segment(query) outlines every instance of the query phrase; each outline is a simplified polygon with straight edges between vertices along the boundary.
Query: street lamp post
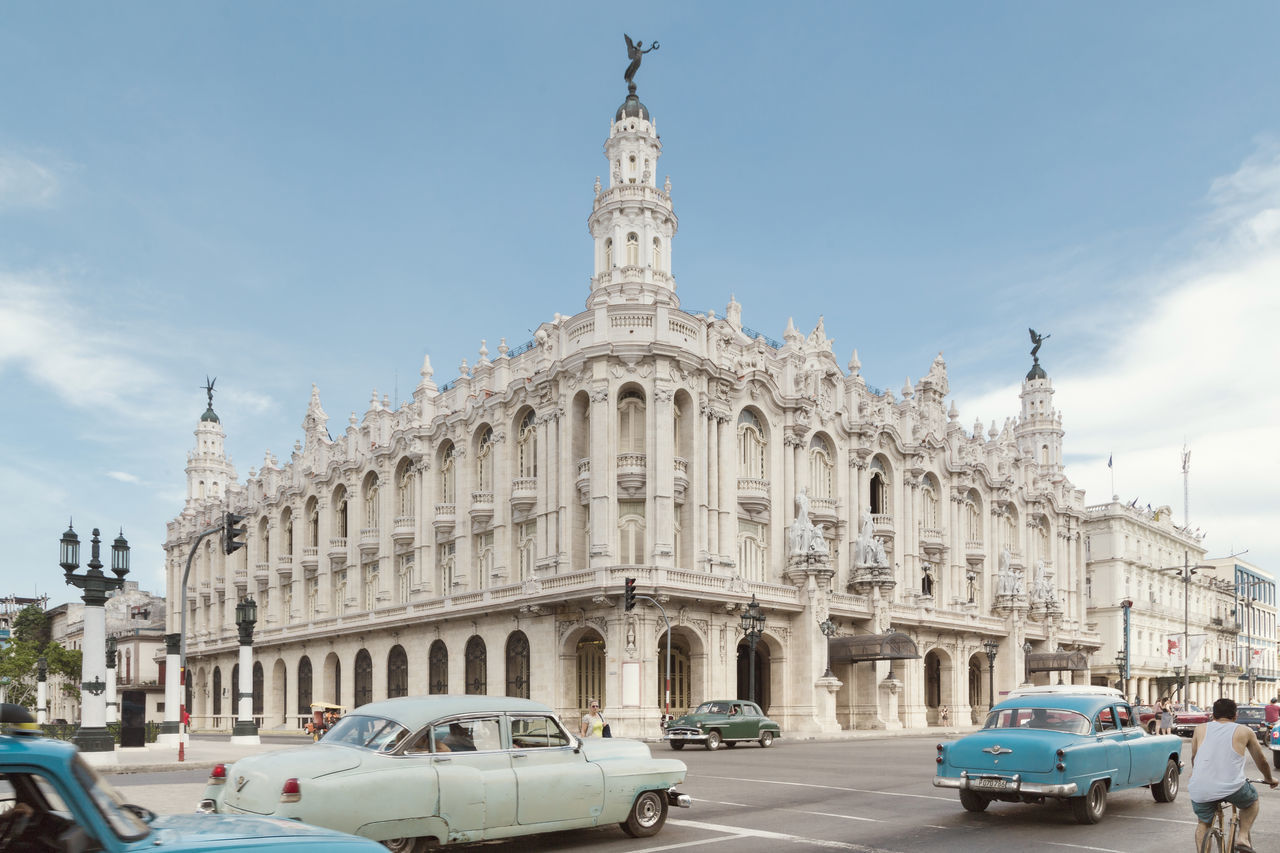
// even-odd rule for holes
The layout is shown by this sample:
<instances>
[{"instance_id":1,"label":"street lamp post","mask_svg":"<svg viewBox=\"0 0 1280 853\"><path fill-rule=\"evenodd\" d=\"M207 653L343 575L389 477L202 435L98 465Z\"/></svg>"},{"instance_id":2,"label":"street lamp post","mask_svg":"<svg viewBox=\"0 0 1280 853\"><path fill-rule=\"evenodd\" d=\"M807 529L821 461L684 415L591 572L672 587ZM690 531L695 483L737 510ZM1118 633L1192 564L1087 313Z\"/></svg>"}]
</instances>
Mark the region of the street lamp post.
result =
<instances>
[{"instance_id":1,"label":"street lamp post","mask_svg":"<svg viewBox=\"0 0 1280 853\"><path fill-rule=\"evenodd\" d=\"M756 666L756 648L759 638L762 633L766 618L761 610L754 594L752 600L744 611L741 617L741 625L749 647L749 700L758 704L756 697L755 670Z\"/></svg>"},{"instance_id":2,"label":"street lamp post","mask_svg":"<svg viewBox=\"0 0 1280 853\"><path fill-rule=\"evenodd\" d=\"M1115 658L1118 671L1118 677L1120 685L1119 690L1127 695L1126 684L1127 679L1126 668L1126 662L1124 652L1118 652Z\"/></svg>"},{"instance_id":3,"label":"street lamp post","mask_svg":"<svg viewBox=\"0 0 1280 853\"><path fill-rule=\"evenodd\" d=\"M47 681L48 671L47 658L42 655L37 660L37 723L42 725L47 723L48 700L47 695Z\"/></svg>"},{"instance_id":4,"label":"street lamp post","mask_svg":"<svg viewBox=\"0 0 1280 853\"><path fill-rule=\"evenodd\" d=\"M114 739L106 728L106 638L105 605L109 592L122 588L129 570L129 546L122 533L112 543L111 570L117 577L109 578L103 572L100 557L100 534L98 529L93 529L91 558L83 575L74 574L79 567L79 538L70 525L60 540L60 565L64 572L65 582L83 591L84 613L82 648L82 698L80 726L72 740L83 754L114 753Z\"/></svg>"},{"instance_id":5,"label":"street lamp post","mask_svg":"<svg viewBox=\"0 0 1280 853\"><path fill-rule=\"evenodd\" d=\"M108 637L106 641L106 655L105 659L107 678L106 700L105 705L107 723L114 723L119 721L117 689L117 664L118 654L116 637Z\"/></svg>"},{"instance_id":6,"label":"street lamp post","mask_svg":"<svg viewBox=\"0 0 1280 853\"><path fill-rule=\"evenodd\" d=\"M995 703L994 698L995 694L994 689L994 663L999 649L999 645L994 639L989 639L983 642L983 647L989 663L989 701L988 708L993 707Z\"/></svg>"},{"instance_id":7,"label":"street lamp post","mask_svg":"<svg viewBox=\"0 0 1280 853\"><path fill-rule=\"evenodd\" d=\"M831 668L830 655L830 639L836 634L837 630L836 625L829 617L819 624L820 629L827 640L826 668L822 678L833 678L834 676Z\"/></svg>"},{"instance_id":8,"label":"street lamp post","mask_svg":"<svg viewBox=\"0 0 1280 853\"><path fill-rule=\"evenodd\" d=\"M252 674L253 658L252 651L253 633L256 622L257 606L252 597L247 596L236 605L235 618L239 633L239 675L236 687L238 704L237 719L232 732L231 744L256 744L260 742L257 728L252 715Z\"/></svg>"}]
</instances>

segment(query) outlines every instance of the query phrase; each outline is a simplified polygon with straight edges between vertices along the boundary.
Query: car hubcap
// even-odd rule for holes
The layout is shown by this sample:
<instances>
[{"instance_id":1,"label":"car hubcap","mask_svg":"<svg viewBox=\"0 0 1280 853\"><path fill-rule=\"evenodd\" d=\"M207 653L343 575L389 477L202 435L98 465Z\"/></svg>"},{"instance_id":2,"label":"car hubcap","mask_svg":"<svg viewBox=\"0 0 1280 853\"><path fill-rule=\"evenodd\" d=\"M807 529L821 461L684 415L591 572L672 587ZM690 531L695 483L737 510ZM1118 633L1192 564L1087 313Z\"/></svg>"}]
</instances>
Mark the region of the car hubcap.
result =
<instances>
[{"instance_id":1,"label":"car hubcap","mask_svg":"<svg viewBox=\"0 0 1280 853\"><path fill-rule=\"evenodd\" d=\"M652 826L657 820L660 814L660 805L653 794L645 794L642 799L637 810L639 823L645 827Z\"/></svg>"}]
</instances>

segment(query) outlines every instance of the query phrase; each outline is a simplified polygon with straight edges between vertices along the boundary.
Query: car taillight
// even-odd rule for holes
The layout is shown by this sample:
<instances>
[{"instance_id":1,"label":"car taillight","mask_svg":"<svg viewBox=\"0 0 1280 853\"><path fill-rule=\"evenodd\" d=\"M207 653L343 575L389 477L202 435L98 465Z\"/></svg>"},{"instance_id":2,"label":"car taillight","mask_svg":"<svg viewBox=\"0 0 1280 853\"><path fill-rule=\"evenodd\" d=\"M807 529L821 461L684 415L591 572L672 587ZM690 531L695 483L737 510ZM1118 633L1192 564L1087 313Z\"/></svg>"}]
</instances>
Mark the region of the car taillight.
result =
<instances>
[{"instance_id":1,"label":"car taillight","mask_svg":"<svg viewBox=\"0 0 1280 853\"><path fill-rule=\"evenodd\" d=\"M1065 757L1065 751L1059 748L1056 752L1056 756L1058 759L1056 766L1057 771L1061 771L1065 769L1065 765L1064 761Z\"/></svg>"},{"instance_id":2,"label":"car taillight","mask_svg":"<svg viewBox=\"0 0 1280 853\"><path fill-rule=\"evenodd\" d=\"M283 783L280 801L287 803L299 802L301 798L300 786L297 778L289 778Z\"/></svg>"},{"instance_id":3,"label":"car taillight","mask_svg":"<svg viewBox=\"0 0 1280 853\"><path fill-rule=\"evenodd\" d=\"M938 743L936 746L937 752L936 761L937 765L943 763L944 759L944 746L942 743Z\"/></svg>"},{"instance_id":4,"label":"car taillight","mask_svg":"<svg viewBox=\"0 0 1280 853\"><path fill-rule=\"evenodd\" d=\"M226 783L227 777L227 768L225 764L218 763L212 769L208 781L208 785L222 785Z\"/></svg>"}]
</instances>

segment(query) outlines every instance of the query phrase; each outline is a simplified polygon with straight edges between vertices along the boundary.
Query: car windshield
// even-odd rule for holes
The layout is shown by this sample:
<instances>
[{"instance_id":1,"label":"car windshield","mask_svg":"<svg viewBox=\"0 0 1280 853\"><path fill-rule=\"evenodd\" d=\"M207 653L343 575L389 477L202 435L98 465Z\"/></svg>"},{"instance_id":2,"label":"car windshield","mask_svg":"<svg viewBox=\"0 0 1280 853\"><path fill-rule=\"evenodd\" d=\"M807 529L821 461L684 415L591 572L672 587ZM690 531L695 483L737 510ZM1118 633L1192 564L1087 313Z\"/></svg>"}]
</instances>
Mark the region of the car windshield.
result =
<instances>
[{"instance_id":1,"label":"car windshield","mask_svg":"<svg viewBox=\"0 0 1280 853\"><path fill-rule=\"evenodd\" d=\"M121 839L127 841L139 840L146 837L150 831L146 823L133 813L123 808L124 800L97 772L77 755L74 759L72 765L73 774L82 785L94 805L106 820L115 834Z\"/></svg>"},{"instance_id":2,"label":"car windshield","mask_svg":"<svg viewBox=\"0 0 1280 853\"><path fill-rule=\"evenodd\" d=\"M393 721L378 717L356 714L350 714L340 719L324 736L322 740L326 743L341 743L372 750L381 750L386 751L394 748L408 733L407 729Z\"/></svg>"},{"instance_id":3,"label":"car windshield","mask_svg":"<svg viewBox=\"0 0 1280 853\"><path fill-rule=\"evenodd\" d=\"M1081 735L1087 734L1091 728L1088 718L1077 712L1064 709L1028 708L1002 708L991 711L987 717L984 729L1026 728L1031 729L1046 729Z\"/></svg>"},{"instance_id":4,"label":"car windshield","mask_svg":"<svg viewBox=\"0 0 1280 853\"><path fill-rule=\"evenodd\" d=\"M1265 708L1238 708L1237 713L1237 723L1256 723L1265 721Z\"/></svg>"},{"instance_id":5,"label":"car windshield","mask_svg":"<svg viewBox=\"0 0 1280 853\"><path fill-rule=\"evenodd\" d=\"M699 706L695 713L700 714L728 714L731 704L727 702L706 702Z\"/></svg>"}]
</instances>

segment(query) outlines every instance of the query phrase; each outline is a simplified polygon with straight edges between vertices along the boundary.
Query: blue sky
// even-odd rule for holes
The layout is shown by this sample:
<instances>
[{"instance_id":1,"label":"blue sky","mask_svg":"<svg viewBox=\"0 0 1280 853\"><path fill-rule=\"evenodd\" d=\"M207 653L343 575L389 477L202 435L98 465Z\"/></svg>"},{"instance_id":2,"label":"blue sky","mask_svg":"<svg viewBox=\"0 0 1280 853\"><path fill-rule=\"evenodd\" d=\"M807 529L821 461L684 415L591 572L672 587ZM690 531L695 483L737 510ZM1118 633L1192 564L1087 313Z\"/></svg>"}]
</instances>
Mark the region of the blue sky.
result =
<instances>
[{"instance_id":1,"label":"blue sky","mask_svg":"<svg viewBox=\"0 0 1280 853\"><path fill-rule=\"evenodd\" d=\"M680 226L671 261L684 307L721 312L734 293L748 325L779 339L789 316L806 332L823 316L842 364L856 347L869 383L897 390L943 351L964 425L1016 415L1018 382L1029 366L1027 326L1053 335L1040 352L1064 418L1070 478L1100 504L1112 490L1105 459L1114 452L1117 493L1182 513L1181 445L1192 447L1191 526L1204 528L1211 557L1248 547L1251 561L1275 570L1280 407L1272 373L1280 271L1280 7L1273 3L887 4L647 3L642 12L600 3L9 3L0 22L0 401L1 592L70 599L57 566L57 540L71 515L79 530L124 528L142 586L161 592L164 524L182 508L185 462L208 374L218 376L217 404L241 478L270 451L288 457L315 382L336 428L367 407L372 389L407 400L426 352L443 384L481 345L521 344L541 320L582 310L592 261L586 222L609 119L624 96L625 33L662 43L636 77L666 146L658 172L670 176Z\"/></svg>"}]
</instances>

